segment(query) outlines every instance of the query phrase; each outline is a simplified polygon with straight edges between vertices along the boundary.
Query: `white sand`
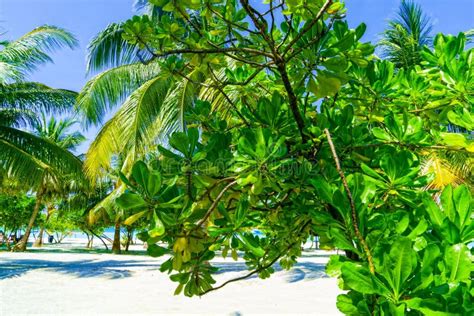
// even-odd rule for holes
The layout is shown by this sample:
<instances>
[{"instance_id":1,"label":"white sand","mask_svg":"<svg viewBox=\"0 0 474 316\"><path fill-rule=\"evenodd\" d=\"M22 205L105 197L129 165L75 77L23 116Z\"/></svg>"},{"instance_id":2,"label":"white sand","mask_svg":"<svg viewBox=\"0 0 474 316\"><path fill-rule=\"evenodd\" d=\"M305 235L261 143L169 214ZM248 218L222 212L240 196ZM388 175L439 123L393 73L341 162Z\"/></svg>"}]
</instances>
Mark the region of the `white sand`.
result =
<instances>
[{"instance_id":1,"label":"white sand","mask_svg":"<svg viewBox=\"0 0 474 316\"><path fill-rule=\"evenodd\" d=\"M229 284L224 288L201 297L189 298L182 296L172 296L177 283L170 281L167 275L158 271L159 264L164 260L137 255L90 254L76 253L16 253L0 252L0 315L44 314L49 315L101 315L105 314L118 315L162 315L177 314L188 315L192 314L205 315L272 315L277 314L300 315L339 315L335 303L339 291L335 279L327 277L324 273L324 265L328 259L325 252L306 252L297 265L290 271L279 271L273 274L270 279L262 280L254 278ZM218 264L226 271L216 276L217 284L246 272L244 263L227 260L217 259Z\"/></svg>"}]
</instances>

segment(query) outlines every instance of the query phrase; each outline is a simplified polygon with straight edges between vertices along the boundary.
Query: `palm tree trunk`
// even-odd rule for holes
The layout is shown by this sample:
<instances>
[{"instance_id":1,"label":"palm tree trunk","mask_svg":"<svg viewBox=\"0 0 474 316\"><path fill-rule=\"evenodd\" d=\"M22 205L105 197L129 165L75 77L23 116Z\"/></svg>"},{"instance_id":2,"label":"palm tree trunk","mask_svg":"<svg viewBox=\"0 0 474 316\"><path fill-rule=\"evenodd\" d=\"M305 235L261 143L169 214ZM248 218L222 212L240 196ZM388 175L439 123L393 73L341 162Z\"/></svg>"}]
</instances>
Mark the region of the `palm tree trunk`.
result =
<instances>
[{"instance_id":1,"label":"palm tree trunk","mask_svg":"<svg viewBox=\"0 0 474 316\"><path fill-rule=\"evenodd\" d=\"M21 252L26 250L27 242L29 238L30 233L40 209L43 195L45 190L44 189L42 184L36 194L36 200L32 215L31 216L26 230L25 233L20 241L14 246L12 250L15 251L19 251Z\"/></svg>"},{"instance_id":2,"label":"palm tree trunk","mask_svg":"<svg viewBox=\"0 0 474 316\"><path fill-rule=\"evenodd\" d=\"M133 236L133 228L130 228L128 225L127 228L127 238L125 247L125 251L128 252L130 244L131 244Z\"/></svg>"},{"instance_id":3,"label":"palm tree trunk","mask_svg":"<svg viewBox=\"0 0 474 316\"><path fill-rule=\"evenodd\" d=\"M54 206L50 205L48 205L47 210L47 215L45 221L41 226L39 234L33 245L35 247L42 247L43 245L43 236L45 227L51 215L54 208Z\"/></svg>"},{"instance_id":4,"label":"palm tree trunk","mask_svg":"<svg viewBox=\"0 0 474 316\"><path fill-rule=\"evenodd\" d=\"M115 227L113 243L112 250L113 253L119 254L121 253L120 236L120 220L118 219L116 219L115 223Z\"/></svg>"}]
</instances>

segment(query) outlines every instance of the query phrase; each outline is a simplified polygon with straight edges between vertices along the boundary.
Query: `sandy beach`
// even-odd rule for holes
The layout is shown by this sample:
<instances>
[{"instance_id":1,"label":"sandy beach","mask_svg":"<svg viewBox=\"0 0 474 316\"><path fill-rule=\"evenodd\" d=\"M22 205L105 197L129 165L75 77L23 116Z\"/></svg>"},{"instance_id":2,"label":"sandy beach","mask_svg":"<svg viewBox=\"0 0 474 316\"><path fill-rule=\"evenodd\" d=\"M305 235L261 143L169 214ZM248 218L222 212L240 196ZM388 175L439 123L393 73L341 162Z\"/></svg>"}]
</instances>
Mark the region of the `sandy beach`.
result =
<instances>
[{"instance_id":1,"label":"sandy beach","mask_svg":"<svg viewBox=\"0 0 474 316\"><path fill-rule=\"evenodd\" d=\"M64 251L47 247L40 250L26 253L0 252L0 315L28 315L32 314L55 315L189 315L272 315L276 314L297 315L340 315L335 304L337 295L340 291L334 278L329 278L324 272L324 266L328 259L328 253L321 251L307 251L291 271L283 271L276 265L276 271L270 279L262 280L256 277L243 281L232 283L221 289L201 297L190 298L172 295L177 283L170 281L167 275L158 271L162 258L157 259L142 255L117 255L101 253L89 253L73 252L74 246L65 244ZM217 284L246 273L244 261L235 262L231 259L216 258L215 263L221 268L221 272L216 276ZM135 246L137 250L143 248Z\"/></svg>"}]
</instances>

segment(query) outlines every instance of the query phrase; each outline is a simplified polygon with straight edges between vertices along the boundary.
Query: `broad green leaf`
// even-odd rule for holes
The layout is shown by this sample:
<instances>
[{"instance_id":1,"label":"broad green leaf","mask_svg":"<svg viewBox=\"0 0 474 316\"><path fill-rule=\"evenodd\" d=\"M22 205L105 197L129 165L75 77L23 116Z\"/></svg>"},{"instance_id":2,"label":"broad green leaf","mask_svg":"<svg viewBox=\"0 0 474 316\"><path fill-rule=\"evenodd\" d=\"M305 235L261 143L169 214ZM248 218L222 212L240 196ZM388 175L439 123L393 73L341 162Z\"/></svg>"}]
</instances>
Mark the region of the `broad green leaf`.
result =
<instances>
[{"instance_id":1,"label":"broad green leaf","mask_svg":"<svg viewBox=\"0 0 474 316\"><path fill-rule=\"evenodd\" d=\"M115 200L116 203L119 207L120 208L124 210L130 210L135 209L135 210L146 207L147 205L145 201L140 195L133 193L129 192L125 192L119 197Z\"/></svg>"},{"instance_id":2,"label":"broad green leaf","mask_svg":"<svg viewBox=\"0 0 474 316\"><path fill-rule=\"evenodd\" d=\"M165 228L162 221L159 218L156 213L155 211L153 215L154 221L154 228L148 232L148 233L152 238L161 236L162 235L165 233Z\"/></svg>"},{"instance_id":3,"label":"broad green leaf","mask_svg":"<svg viewBox=\"0 0 474 316\"><path fill-rule=\"evenodd\" d=\"M379 139L387 141L391 141L392 139L391 137L386 131L379 127L375 127L371 129L371 130L374 136Z\"/></svg>"},{"instance_id":4,"label":"broad green leaf","mask_svg":"<svg viewBox=\"0 0 474 316\"><path fill-rule=\"evenodd\" d=\"M131 225L139 219L149 213L149 210L145 210L132 215L126 219L123 223L125 225Z\"/></svg>"},{"instance_id":5,"label":"broad green leaf","mask_svg":"<svg viewBox=\"0 0 474 316\"><path fill-rule=\"evenodd\" d=\"M450 282L461 281L468 282L471 272L473 268L471 257L469 249L466 244L456 244L448 247L445 251L444 260L447 271L446 272Z\"/></svg>"},{"instance_id":6,"label":"broad green leaf","mask_svg":"<svg viewBox=\"0 0 474 316\"><path fill-rule=\"evenodd\" d=\"M462 231L465 225L469 220L472 215L471 204L471 194L467 186L461 185L454 190L453 195L453 201L455 201L455 206L457 214L456 215L456 224L458 228Z\"/></svg>"},{"instance_id":7,"label":"broad green leaf","mask_svg":"<svg viewBox=\"0 0 474 316\"><path fill-rule=\"evenodd\" d=\"M149 172L148 167L145 162L141 161L138 161L133 165L132 170L132 175L134 179L137 183L139 185L143 188L146 188L148 177Z\"/></svg>"},{"instance_id":8,"label":"broad green leaf","mask_svg":"<svg viewBox=\"0 0 474 316\"><path fill-rule=\"evenodd\" d=\"M152 245L148 245L147 252L147 254L151 256L152 257L160 257L170 252L167 248L162 247L155 244L150 244Z\"/></svg>"},{"instance_id":9,"label":"broad green leaf","mask_svg":"<svg viewBox=\"0 0 474 316\"><path fill-rule=\"evenodd\" d=\"M262 257L265 253L265 252L253 239L253 238L245 234L240 234L240 239L245 248L246 248L250 251L256 256L258 257Z\"/></svg>"},{"instance_id":10,"label":"broad green leaf","mask_svg":"<svg viewBox=\"0 0 474 316\"><path fill-rule=\"evenodd\" d=\"M147 192L150 197L153 197L160 191L161 187L161 183L162 181L160 172L154 170L150 172L149 172L146 186L145 188Z\"/></svg>"},{"instance_id":11,"label":"broad green leaf","mask_svg":"<svg viewBox=\"0 0 474 316\"><path fill-rule=\"evenodd\" d=\"M350 262L344 262L341 267L341 275L344 283L352 289L361 293L366 294L381 294L387 291L379 287L379 285L375 282L374 277L370 272L368 268L358 264Z\"/></svg>"},{"instance_id":12,"label":"broad green leaf","mask_svg":"<svg viewBox=\"0 0 474 316\"><path fill-rule=\"evenodd\" d=\"M392 288L395 299L398 299L403 290L403 284L410 276L416 265L416 254L412 248L412 243L407 237L400 237L391 245L389 254L384 257L384 264L382 273L385 278Z\"/></svg>"},{"instance_id":13,"label":"broad green leaf","mask_svg":"<svg viewBox=\"0 0 474 316\"><path fill-rule=\"evenodd\" d=\"M456 209L455 204L453 200L453 189L451 185L448 185L443 191L441 195L441 201L442 209L443 211L452 223L455 223L456 215Z\"/></svg>"}]
</instances>

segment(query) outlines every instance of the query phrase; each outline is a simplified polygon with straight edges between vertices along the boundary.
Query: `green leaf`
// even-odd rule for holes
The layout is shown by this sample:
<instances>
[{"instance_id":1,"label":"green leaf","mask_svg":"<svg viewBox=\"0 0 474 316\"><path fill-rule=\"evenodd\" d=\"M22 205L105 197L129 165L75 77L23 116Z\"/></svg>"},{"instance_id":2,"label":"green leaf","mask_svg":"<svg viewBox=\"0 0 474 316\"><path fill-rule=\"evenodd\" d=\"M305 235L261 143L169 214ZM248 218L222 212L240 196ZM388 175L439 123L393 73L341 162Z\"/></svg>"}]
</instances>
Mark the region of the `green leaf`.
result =
<instances>
[{"instance_id":1,"label":"green leaf","mask_svg":"<svg viewBox=\"0 0 474 316\"><path fill-rule=\"evenodd\" d=\"M468 223L472 214L471 205L471 194L467 186L461 185L454 190L453 195L453 201L455 201L456 215L456 224L460 231L462 231L466 223Z\"/></svg>"},{"instance_id":2,"label":"green leaf","mask_svg":"<svg viewBox=\"0 0 474 316\"><path fill-rule=\"evenodd\" d=\"M170 252L167 248L162 247L155 244L150 244L152 245L148 245L147 252L147 254L151 256L152 257L160 257Z\"/></svg>"},{"instance_id":3,"label":"green leaf","mask_svg":"<svg viewBox=\"0 0 474 316\"><path fill-rule=\"evenodd\" d=\"M453 200L453 189L451 185L448 185L443 191L441 195L441 201L442 209L443 211L452 223L454 223L456 218L456 211L455 204Z\"/></svg>"},{"instance_id":4,"label":"green leaf","mask_svg":"<svg viewBox=\"0 0 474 316\"><path fill-rule=\"evenodd\" d=\"M403 284L410 276L417 264L416 261L416 254L412 247L412 243L411 240L405 237L399 237L391 246L389 255L384 255L384 260L383 267L381 267L381 272L392 288L395 299L398 299L403 291Z\"/></svg>"},{"instance_id":5,"label":"green leaf","mask_svg":"<svg viewBox=\"0 0 474 316\"><path fill-rule=\"evenodd\" d=\"M315 188L318 195L321 198L326 202L328 203L332 203L332 194L333 196L332 190L327 180L322 177L322 176L318 175L311 179L310 181L314 188Z\"/></svg>"},{"instance_id":6,"label":"green leaf","mask_svg":"<svg viewBox=\"0 0 474 316\"><path fill-rule=\"evenodd\" d=\"M339 90L342 84L341 80L340 79L333 76L330 76L328 73L320 71L322 72L318 72L317 79L318 84L317 87L316 91L315 96L319 98L328 96L332 96L336 94Z\"/></svg>"},{"instance_id":7,"label":"green leaf","mask_svg":"<svg viewBox=\"0 0 474 316\"><path fill-rule=\"evenodd\" d=\"M473 266L471 261L469 248L464 244L460 243L447 247L446 252L445 250L444 260L447 271L446 272L450 282L461 281L468 282Z\"/></svg>"},{"instance_id":8,"label":"green leaf","mask_svg":"<svg viewBox=\"0 0 474 316\"><path fill-rule=\"evenodd\" d=\"M387 141L391 141L392 139L388 133L384 130L383 129L378 127L375 127L371 129L372 133L376 138Z\"/></svg>"},{"instance_id":9,"label":"green leaf","mask_svg":"<svg viewBox=\"0 0 474 316\"><path fill-rule=\"evenodd\" d=\"M446 145L456 147L460 147L464 148L467 147L466 137L462 134L454 133L440 133L440 135L443 141Z\"/></svg>"},{"instance_id":10,"label":"green leaf","mask_svg":"<svg viewBox=\"0 0 474 316\"><path fill-rule=\"evenodd\" d=\"M121 209L126 210L138 209L143 208L147 206L147 204L143 198L139 195L134 193L129 192L125 192L119 197L115 200L116 203Z\"/></svg>"},{"instance_id":11,"label":"green leaf","mask_svg":"<svg viewBox=\"0 0 474 316\"><path fill-rule=\"evenodd\" d=\"M381 290L378 285L374 280L374 278L367 267L357 264L350 262L344 262L341 267L341 275L344 282L347 286L354 290L364 294L381 294Z\"/></svg>"},{"instance_id":12,"label":"green leaf","mask_svg":"<svg viewBox=\"0 0 474 316\"><path fill-rule=\"evenodd\" d=\"M336 57L329 58L323 61L322 64L323 65L329 70L336 72L342 72L346 69L348 64L346 58L342 56L334 56Z\"/></svg>"},{"instance_id":13,"label":"green leaf","mask_svg":"<svg viewBox=\"0 0 474 316\"><path fill-rule=\"evenodd\" d=\"M132 215L126 219L123 223L125 225L131 225L136 221L147 214L148 212L149 214L149 210L145 210Z\"/></svg>"},{"instance_id":14,"label":"green leaf","mask_svg":"<svg viewBox=\"0 0 474 316\"><path fill-rule=\"evenodd\" d=\"M162 236L165 232L165 228L163 223L156 214L156 212L155 211L153 215L154 219L155 225L153 229L148 232L148 233L152 238Z\"/></svg>"},{"instance_id":15,"label":"green leaf","mask_svg":"<svg viewBox=\"0 0 474 316\"><path fill-rule=\"evenodd\" d=\"M265 252L258 244L254 239L255 237L244 234L240 234L241 240L244 247L251 251L255 256L259 257L263 257L265 253Z\"/></svg>"},{"instance_id":16,"label":"green leaf","mask_svg":"<svg viewBox=\"0 0 474 316\"><path fill-rule=\"evenodd\" d=\"M160 190L162 181L160 172L153 170L148 175L147 183L146 184L145 188L147 192L150 197L154 197Z\"/></svg>"},{"instance_id":17,"label":"green leaf","mask_svg":"<svg viewBox=\"0 0 474 316\"><path fill-rule=\"evenodd\" d=\"M436 226L441 227L445 218L445 216L433 200L431 196L427 194L425 194L423 198L423 203L424 209L428 214L430 218L430 221L436 225Z\"/></svg>"}]
</instances>

